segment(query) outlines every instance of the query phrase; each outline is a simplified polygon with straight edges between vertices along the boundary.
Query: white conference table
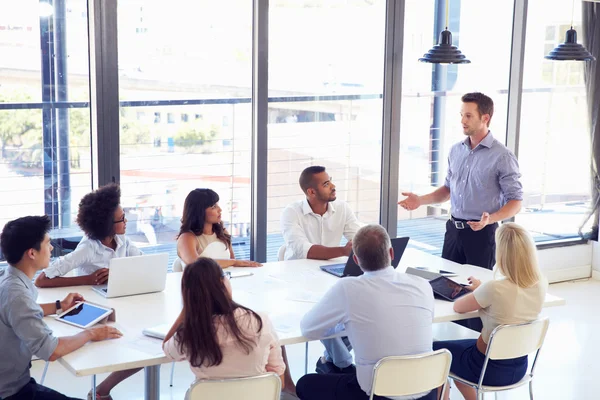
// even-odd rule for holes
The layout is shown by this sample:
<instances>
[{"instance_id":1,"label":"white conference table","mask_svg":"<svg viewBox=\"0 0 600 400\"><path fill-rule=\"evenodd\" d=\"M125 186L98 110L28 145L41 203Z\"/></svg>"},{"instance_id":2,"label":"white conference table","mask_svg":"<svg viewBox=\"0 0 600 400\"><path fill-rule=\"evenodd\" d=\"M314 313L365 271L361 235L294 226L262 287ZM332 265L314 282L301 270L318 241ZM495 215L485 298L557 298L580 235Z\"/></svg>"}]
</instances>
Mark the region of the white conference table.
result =
<instances>
[{"instance_id":1,"label":"white conference table","mask_svg":"<svg viewBox=\"0 0 600 400\"><path fill-rule=\"evenodd\" d=\"M182 273L169 273L164 292L110 299L106 299L87 286L39 289L38 302L43 303L61 300L70 292L79 292L87 300L114 308L116 312L116 322L111 323L123 333L123 338L100 342L88 343L82 348L61 358L59 362L76 376L93 376L91 384L95 384L95 374L145 367L145 400L159 400L160 364L170 362L163 354L160 340L149 338L142 334L143 329L162 324L171 324L177 317L181 309L180 285ZM263 311L269 315L278 333L282 345L286 345L309 342L301 334L299 324L302 317L313 305L339 278L323 272L318 267L322 265L345 262L345 258L327 261L301 260L266 263L263 267L251 269L253 276L232 279L233 295L237 302L258 311ZM473 266L458 264L409 247L402 257L398 270L404 271L408 267L423 267L453 271L460 275L454 279L460 282L473 275L485 282L494 278L492 271ZM453 311L453 303L436 299L434 322L446 322L475 317L478 312L459 314ZM45 321L58 337L78 333L80 329L57 321L52 317L46 317ZM547 294L543 307L557 306L566 304L564 299ZM228 268L232 271L239 270L249 271L248 268Z\"/></svg>"}]
</instances>

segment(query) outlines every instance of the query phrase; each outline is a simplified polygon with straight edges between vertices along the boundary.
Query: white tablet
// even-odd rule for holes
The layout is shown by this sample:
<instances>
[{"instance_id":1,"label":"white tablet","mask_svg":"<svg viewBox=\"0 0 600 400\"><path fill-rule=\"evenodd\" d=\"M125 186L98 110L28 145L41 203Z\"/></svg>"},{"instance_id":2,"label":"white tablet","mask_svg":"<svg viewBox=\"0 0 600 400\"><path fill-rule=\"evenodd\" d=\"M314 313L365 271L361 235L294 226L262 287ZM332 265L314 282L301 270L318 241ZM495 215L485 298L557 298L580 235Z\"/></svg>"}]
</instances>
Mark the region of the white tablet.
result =
<instances>
[{"instance_id":1,"label":"white tablet","mask_svg":"<svg viewBox=\"0 0 600 400\"><path fill-rule=\"evenodd\" d=\"M235 278L248 276L252 276L254 274L250 271L231 271L230 276L232 279Z\"/></svg>"},{"instance_id":2,"label":"white tablet","mask_svg":"<svg viewBox=\"0 0 600 400\"><path fill-rule=\"evenodd\" d=\"M72 307L60 314L56 316L57 320L82 328L87 328L92 326L108 316L114 311L114 310L85 302L79 302Z\"/></svg>"}]
</instances>

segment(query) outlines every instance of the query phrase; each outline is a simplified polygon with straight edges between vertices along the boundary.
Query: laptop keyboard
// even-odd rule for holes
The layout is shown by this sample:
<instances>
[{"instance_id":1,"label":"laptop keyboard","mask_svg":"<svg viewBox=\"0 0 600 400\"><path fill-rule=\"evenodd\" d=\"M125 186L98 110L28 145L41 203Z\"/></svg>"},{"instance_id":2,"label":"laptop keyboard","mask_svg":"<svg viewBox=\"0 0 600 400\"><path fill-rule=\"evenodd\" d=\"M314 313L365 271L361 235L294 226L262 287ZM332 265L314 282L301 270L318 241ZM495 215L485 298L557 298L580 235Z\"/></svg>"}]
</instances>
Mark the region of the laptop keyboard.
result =
<instances>
[{"instance_id":1,"label":"laptop keyboard","mask_svg":"<svg viewBox=\"0 0 600 400\"><path fill-rule=\"evenodd\" d=\"M343 274L345 267L338 267L334 268L332 268L329 270L335 274L342 275L344 275Z\"/></svg>"}]
</instances>

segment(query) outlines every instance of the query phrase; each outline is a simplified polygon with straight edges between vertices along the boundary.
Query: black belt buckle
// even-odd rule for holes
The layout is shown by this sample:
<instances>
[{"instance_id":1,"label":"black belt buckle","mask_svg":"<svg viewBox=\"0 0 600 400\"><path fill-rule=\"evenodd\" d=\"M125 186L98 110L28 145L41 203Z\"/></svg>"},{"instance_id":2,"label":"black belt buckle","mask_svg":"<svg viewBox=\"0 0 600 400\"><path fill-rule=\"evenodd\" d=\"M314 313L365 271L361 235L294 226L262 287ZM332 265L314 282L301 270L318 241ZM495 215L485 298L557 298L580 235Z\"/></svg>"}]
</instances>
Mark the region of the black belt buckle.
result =
<instances>
[{"instance_id":1,"label":"black belt buckle","mask_svg":"<svg viewBox=\"0 0 600 400\"><path fill-rule=\"evenodd\" d=\"M465 229L466 227L465 223L462 221L458 221L454 220L451 222L453 222L456 228L456 229L461 230Z\"/></svg>"}]
</instances>

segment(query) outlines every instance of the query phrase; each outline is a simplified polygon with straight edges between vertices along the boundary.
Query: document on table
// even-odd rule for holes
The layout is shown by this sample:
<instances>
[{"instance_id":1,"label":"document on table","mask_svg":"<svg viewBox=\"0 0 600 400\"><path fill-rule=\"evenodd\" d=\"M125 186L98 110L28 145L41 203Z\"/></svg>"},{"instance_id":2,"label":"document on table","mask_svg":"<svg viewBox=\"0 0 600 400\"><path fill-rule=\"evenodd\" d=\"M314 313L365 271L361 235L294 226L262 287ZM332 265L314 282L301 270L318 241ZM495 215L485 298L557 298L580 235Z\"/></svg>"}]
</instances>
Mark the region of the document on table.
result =
<instances>
[{"instance_id":1,"label":"document on table","mask_svg":"<svg viewBox=\"0 0 600 400\"><path fill-rule=\"evenodd\" d=\"M112 326L119 330L123 335L119 340L126 341L127 345L135 349L151 355L163 354L162 345L162 340L145 336L141 331L137 331L130 329L124 327L117 323L112 324Z\"/></svg>"},{"instance_id":2,"label":"document on table","mask_svg":"<svg viewBox=\"0 0 600 400\"><path fill-rule=\"evenodd\" d=\"M300 302L312 303L316 303L320 300L321 296L313 292L307 291L293 290L289 290L285 300Z\"/></svg>"}]
</instances>

